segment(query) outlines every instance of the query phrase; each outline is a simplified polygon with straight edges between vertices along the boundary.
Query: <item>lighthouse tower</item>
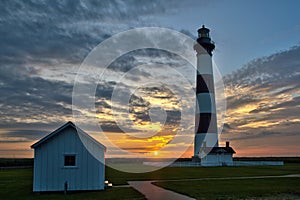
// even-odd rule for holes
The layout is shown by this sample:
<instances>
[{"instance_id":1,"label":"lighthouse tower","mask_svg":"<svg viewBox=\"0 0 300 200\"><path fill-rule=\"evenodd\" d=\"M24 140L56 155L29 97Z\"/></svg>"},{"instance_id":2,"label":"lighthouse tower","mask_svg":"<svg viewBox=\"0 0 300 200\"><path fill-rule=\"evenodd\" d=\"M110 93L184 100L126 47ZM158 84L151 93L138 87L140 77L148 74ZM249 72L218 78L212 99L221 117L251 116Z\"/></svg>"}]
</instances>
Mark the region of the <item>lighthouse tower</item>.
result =
<instances>
[{"instance_id":1,"label":"lighthouse tower","mask_svg":"<svg viewBox=\"0 0 300 200\"><path fill-rule=\"evenodd\" d=\"M194 153L193 159L199 159L202 149L212 149L218 146L218 133L216 111L216 107L214 89L213 69L212 64L212 53L215 47L209 35L210 30L203 25L198 31L198 38L194 48L197 53L197 68L196 91L196 97L197 99L196 104L195 128Z\"/></svg>"}]
</instances>

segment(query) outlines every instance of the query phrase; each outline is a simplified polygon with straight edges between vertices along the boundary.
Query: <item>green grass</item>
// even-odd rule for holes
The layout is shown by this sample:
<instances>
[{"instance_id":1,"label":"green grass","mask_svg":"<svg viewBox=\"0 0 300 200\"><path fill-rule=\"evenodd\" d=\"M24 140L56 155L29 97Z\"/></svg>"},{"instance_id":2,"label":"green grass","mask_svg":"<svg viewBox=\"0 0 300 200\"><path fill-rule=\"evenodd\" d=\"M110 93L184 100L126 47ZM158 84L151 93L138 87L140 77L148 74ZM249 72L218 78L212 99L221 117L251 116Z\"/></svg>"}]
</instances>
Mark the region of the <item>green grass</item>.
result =
<instances>
[{"instance_id":1,"label":"green grass","mask_svg":"<svg viewBox=\"0 0 300 200\"><path fill-rule=\"evenodd\" d=\"M33 169L7 169L5 170L0 170L0 200L6 200L12 199L16 200L21 199L19 200L39 199L43 200L43 199L47 200L56 199L68 199L72 200L81 199L79 200L88 199L102 199L106 200L111 199L144 199L143 195L131 188L109 188L104 191L82 192L71 193L65 196L63 193L47 193L37 194L32 192L32 187Z\"/></svg>"},{"instance_id":2,"label":"green grass","mask_svg":"<svg viewBox=\"0 0 300 200\"><path fill-rule=\"evenodd\" d=\"M106 179L113 183L114 185L127 184L127 181L132 180L155 180L178 179L205 178L214 177L228 177L251 176L256 176L279 175L296 174L300 174L300 164L290 163L283 166L263 166L223 167L195 167L179 168L181 167L166 168L156 171L149 173L126 173L115 170L111 168L106 167Z\"/></svg>"},{"instance_id":3,"label":"green grass","mask_svg":"<svg viewBox=\"0 0 300 200\"><path fill-rule=\"evenodd\" d=\"M197 199L249 199L265 197L269 197L269 199L279 198L280 199L300 199L300 178L268 178L270 179L265 179L223 180L208 180L194 181L158 182L154 183L155 185L187 195L188 195Z\"/></svg>"},{"instance_id":4,"label":"green grass","mask_svg":"<svg viewBox=\"0 0 300 200\"><path fill-rule=\"evenodd\" d=\"M166 168L150 173L125 173L106 167L106 179L115 185L126 184L130 180L152 180L185 179L199 178L218 177L260 176L275 175L300 174L300 164L291 163L283 166L262 166L240 167L217 167L199 168L195 167L191 168ZM34 194L32 191L32 168L28 169L6 169L0 170L0 199L76 199L144 199L143 195L131 188L110 188L104 191L90 192L81 192L64 195L62 193ZM282 192L299 193L299 179L289 178L290 179L283 178L277 179L274 179L228 180L209 181L167 182L162 182L157 184L164 184L163 186L182 193L189 193L196 196L207 190L205 194L209 197L211 189L221 192L217 195L226 196L223 191L227 187L232 187L231 192L233 196L242 195L257 196L267 194L272 189L276 192ZM258 185L252 189L251 184ZM290 188L290 190L285 189Z\"/></svg>"}]
</instances>

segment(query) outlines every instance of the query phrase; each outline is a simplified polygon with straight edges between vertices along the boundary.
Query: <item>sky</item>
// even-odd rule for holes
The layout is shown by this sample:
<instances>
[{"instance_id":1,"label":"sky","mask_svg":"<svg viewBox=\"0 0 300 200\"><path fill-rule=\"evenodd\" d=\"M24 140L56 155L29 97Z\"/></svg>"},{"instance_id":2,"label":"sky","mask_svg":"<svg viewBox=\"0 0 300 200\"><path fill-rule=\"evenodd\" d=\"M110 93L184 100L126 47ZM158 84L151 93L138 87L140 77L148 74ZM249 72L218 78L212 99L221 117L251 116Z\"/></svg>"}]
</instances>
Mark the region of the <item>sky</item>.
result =
<instances>
[{"instance_id":1,"label":"sky","mask_svg":"<svg viewBox=\"0 0 300 200\"><path fill-rule=\"evenodd\" d=\"M216 45L213 57L223 79L227 111L222 134L220 134L220 144L224 144L225 140L230 141L238 156L300 156L299 142L300 114L300 24L299 1L267 1L229 1L140 1L136 0L128 1L0 1L0 157L33 157L30 145L68 121L74 121L72 114L72 93L77 73L83 60L98 44L120 32L143 27L158 27L167 28L181 32L195 39L197 35L197 29L204 24L211 30L211 36ZM163 84L141 85L142 82L148 83L154 80L172 80L179 75L163 69L167 67L178 70L191 84L181 92L185 95L195 87L195 75L186 62L176 55L160 50L147 49L134 51L122 56L111 63L103 79L99 81L93 78L82 80L81 84L91 84L98 83L95 96L96 118L103 131L118 147L133 152L158 156L161 148L170 143L178 131L184 110L193 109L195 99L192 95L186 103L176 95L174 91ZM135 89L127 106L112 102L111 98L120 76L124 78L121 87ZM119 127L113 112L114 107L117 115L130 120L124 121L126 132ZM101 134L94 129L86 129L82 128L101 141ZM183 143L188 149L184 156L192 156L192 145ZM73 107L79 113L93 115L91 111ZM147 138L138 138L137 134L146 132L153 135ZM192 124L185 124L185 131L192 134ZM183 82L177 81L173 86L181 89ZM193 122L193 116L186 116L185 121ZM186 109L182 107L183 103L190 104ZM120 156L117 150L110 155ZM135 68L145 64L149 67Z\"/></svg>"}]
</instances>

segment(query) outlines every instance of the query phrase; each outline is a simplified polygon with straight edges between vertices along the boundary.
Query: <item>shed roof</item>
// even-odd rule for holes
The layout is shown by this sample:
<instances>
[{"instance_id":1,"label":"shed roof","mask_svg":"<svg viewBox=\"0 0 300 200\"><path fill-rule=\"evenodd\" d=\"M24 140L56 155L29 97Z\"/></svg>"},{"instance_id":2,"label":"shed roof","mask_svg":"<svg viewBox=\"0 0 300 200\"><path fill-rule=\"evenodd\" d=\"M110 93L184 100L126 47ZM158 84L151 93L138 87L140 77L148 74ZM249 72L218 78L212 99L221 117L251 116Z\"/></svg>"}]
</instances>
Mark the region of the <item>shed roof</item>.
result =
<instances>
[{"instance_id":1,"label":"shed roof","mask_svg":"<svg viewBox=\"0 0 300 200\"><path fill-rule=\"evenodd\" d=\"M32 145L31 144L31 148L36 148L51 138L52 138L58 134L65 129L69 127L71 127L75 129L77 133L86 138L94 143L100 148L106 151L106 147L102 144L93 138L88 134L74 124L74 123L70 121L68 122L54 131L49 134L41 139L37 142Z\"/></svg>"}]
</instances>

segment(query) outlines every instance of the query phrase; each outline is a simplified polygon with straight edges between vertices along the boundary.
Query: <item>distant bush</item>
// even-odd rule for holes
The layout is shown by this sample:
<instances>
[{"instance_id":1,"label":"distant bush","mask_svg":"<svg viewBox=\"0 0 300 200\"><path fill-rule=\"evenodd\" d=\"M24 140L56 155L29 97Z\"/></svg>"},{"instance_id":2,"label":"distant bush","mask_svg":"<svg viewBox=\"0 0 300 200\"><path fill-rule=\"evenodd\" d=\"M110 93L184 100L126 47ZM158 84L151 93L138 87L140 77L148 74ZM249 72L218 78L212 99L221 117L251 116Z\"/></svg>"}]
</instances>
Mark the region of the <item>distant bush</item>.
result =
<instances>
[{"instance_id":1,"label":"distant bush","mask_svg":"<svg viewBox=\"0 0 300 200\"><path fill-rule=\"evenodd\" d=\"M27 166L33 166L33 158L0 158L0 167L10 167Z\"/></svg>"},{"instance_id":2,"label":"distant bush","mask_svg":"<svg viewBox=\"0 0 300 200\"><path fill-rule=\"evenodd\" d=\"M232 159L235 161L284 161L284 163L300 163L300 157L236 157Z\"/></svg>"}]
</instances>

